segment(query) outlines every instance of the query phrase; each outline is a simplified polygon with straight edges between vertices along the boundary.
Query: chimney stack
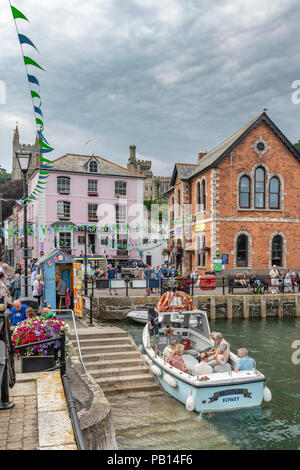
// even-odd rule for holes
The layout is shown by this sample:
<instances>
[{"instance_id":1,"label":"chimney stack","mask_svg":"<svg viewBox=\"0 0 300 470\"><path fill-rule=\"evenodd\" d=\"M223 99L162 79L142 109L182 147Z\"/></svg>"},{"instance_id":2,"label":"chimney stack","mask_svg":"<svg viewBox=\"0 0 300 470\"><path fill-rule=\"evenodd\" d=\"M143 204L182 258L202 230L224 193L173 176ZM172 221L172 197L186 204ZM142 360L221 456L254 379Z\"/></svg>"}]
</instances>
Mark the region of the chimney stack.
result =
<instances>
[{"instance_id":1,"label":"chimney stack","mask_svg":"<svg viewBox=\"0 0 300 470\"><path fill-rule=\"evenodd\" d=\"M207 152L199 152L198 155L198 164L202 158L206 155L207 155Z\"/></svg>"}]
</instances>

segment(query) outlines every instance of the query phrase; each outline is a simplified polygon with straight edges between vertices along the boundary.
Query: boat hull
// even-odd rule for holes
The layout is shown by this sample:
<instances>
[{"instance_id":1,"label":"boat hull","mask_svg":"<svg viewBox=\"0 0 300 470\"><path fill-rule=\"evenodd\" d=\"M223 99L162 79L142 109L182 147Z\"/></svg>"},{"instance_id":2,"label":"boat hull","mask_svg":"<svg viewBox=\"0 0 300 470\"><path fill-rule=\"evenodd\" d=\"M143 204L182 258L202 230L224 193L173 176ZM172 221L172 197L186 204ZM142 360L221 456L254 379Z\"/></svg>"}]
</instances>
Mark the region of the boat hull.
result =
<instances>
[{"instance_id":1,"label":"boat hull","mask_svg":"<svg viewBox=\"0 0 300 470\"><path fill-rule=\"evenodd\" d=\"M253 407L260 406L263 399L264 389L264 381L242 384L223 385L215 387L207 387L197 388L176 378L177 385L175 388L167 384L163 378L163 372L161 377L158 376L157 379L164 390L170 395L185 405L189 396L192 395L194 402L194 411L199 412L220 412L229 411Z\"/></svg>"}]
</instances>

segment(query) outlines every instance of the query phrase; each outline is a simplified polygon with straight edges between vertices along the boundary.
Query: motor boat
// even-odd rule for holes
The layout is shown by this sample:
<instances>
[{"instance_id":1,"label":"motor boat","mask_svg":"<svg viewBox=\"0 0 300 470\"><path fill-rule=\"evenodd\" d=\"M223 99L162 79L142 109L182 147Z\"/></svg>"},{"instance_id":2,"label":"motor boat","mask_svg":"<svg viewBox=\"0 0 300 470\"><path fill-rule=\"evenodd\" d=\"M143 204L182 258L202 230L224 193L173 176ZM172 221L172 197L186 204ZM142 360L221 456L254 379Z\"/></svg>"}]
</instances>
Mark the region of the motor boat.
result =
<instances>
[{"instance_id":1,"label":"motor boat","mask_svg":"<svg viewBox=\"0 0 300 470\"><path fill-rule=\"evenodd\" d=\"M150 338L147 323L143 330L142 337L142 344L144 352L144 359L164 390L170 395L185 405L188 410L200 412L212 412L227 411L260 406L263 400L271 401L271 392L265 385L265 376L256 369L235 372L234 368L239 358L231 351L228 362L231 366L231 371L198 376L191 374L195 365L199 364L198 359L199 351L204 351L213 347L213 342L210 336L210 328L206 312L194 309L189 311L181 312L183 323L179 325L172 322L172 317L170 311L164 311L159 331L157 355L150 345ZM162 354L164 349L173 340L186 346L182 357L189 371L185 372L171 365ZM197 319L197 325L193 325L189 322L191 318Z\"/></svg>"},{"instance_id":2,"label":"motor boat","mask_svg":"<svg viewBox=\"0 0 300 470\"><path fill-rule=\"evenodd\" d=\"M134 321L142 324L146 324L149 319L148 316L148 310L144 310L140 309L142 310L134 310L130 312L127 314L127 318ZM184 315L183 315L179 312L172 312L172 320L171 318L172 323L181 324L183 323L184 319ZM197 325L197 320L193 315L190 319L190 323L192 327ZM160 313L158 316L159 318L159 324L161 324L163 319L163 314Z\"/></svg>"}]
</instances>

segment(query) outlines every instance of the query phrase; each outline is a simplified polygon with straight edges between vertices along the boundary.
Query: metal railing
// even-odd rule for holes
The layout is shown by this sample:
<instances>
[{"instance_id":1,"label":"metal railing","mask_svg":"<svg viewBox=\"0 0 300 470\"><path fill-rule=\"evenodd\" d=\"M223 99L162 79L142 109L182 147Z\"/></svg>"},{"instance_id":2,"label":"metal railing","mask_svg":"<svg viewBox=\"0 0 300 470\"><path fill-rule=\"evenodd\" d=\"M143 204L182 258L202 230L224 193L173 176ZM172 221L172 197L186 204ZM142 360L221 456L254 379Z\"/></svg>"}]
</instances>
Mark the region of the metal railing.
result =
<instances>
[{"instance_id":1,"label":"metal railing","mask_svg":"<svg viewBox=\"0 0 300 470\"><path fill-rule=\"evenodd\" d=\"M11 332L9 324L9 319L10 313L0 314L0 384L1 388L0 409L5 410L12 408L15 404L9 401L9 396L8 385L12 388L15 384L14 361L14 356L15 350L19 351L27 348L43 344L50 344L56 342L60 342L60 349L59 364L43 372L53 371L59 369L62 383L67 402L76 443L79 450L86 450L84 439L80 426L74 399L72 393L68 378L66 374L66 356L65 352L66 340L65 332L62 327L59 337L52 338L25 344L14 347L11 340Z\"/></svg>"}]
</instances>

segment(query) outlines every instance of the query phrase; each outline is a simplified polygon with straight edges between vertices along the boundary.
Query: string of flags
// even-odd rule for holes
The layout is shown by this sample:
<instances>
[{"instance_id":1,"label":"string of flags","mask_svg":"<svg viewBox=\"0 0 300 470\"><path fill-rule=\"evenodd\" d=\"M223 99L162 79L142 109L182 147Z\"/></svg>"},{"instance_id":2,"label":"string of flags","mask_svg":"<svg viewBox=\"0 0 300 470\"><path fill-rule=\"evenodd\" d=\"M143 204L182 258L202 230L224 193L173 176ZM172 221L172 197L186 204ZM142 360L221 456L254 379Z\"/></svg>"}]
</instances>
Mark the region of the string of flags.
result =
<instances>
[{"instance_id":1,"label":"string of flags","mask_svg":"<svg viewBox=\"0 0 300 470\"><path fill-rule=\"evenodd\" d=\"M25 203L25 201L29 202L37 199L40 193L44 191L51 168L52 161L45 157L44 155L46 155L54 150L50 145L44 135L44 119L42 109L41 111L42 102L40 94L40 84L38 78L30 71L37 69L44 71L46 70L37 62L24 52L25 50L24 46L33 48L34 50L38 52L38 50L34 43L25 35L19 32L17 20L25 21L29 22L28 18L18 9L11 5L11 1L9 0L10 6L16 29L22 53L28 83L35 117L35 123L37 128L37 132L40 160L39 177L37 183L30 195L25 200L21 205Z\"/></svg>"}]
</instances>

